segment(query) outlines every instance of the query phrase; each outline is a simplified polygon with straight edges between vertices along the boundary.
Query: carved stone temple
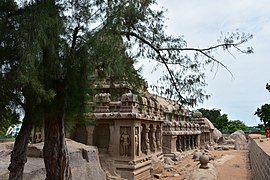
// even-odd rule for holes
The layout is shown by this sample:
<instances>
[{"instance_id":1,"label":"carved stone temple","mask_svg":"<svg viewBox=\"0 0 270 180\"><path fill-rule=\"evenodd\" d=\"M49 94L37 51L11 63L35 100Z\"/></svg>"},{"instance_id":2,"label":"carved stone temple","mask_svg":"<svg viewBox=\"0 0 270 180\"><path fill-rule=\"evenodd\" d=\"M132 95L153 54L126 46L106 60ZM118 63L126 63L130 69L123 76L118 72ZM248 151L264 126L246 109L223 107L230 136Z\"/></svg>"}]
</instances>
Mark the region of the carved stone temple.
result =
<instances>
[{"instance_id":1,"label":"carved stone temple","mask_svg":"<svg viewBox=\"0 0 270 180\"><path fill-rule=\"evenodd\" d=\"M152 160L154 158L163 161L163 156L170 156L177 152L182 152L192 150L208 144L212 142L211 135L212 129L198 111L194 113L194 119L192 119L190 112L175 102L147 92L140 93L140 95L133 93L129 86L124 84L115 84L113 87L107 84L98 85L98 92L94 97L93 102L89 103L92 107L96 125L78 126L76 130L71 134L71 138L75 140L90 145L98 146L100 154L104 153L113 159L113 165L116 169L117 173L122 177L128 179L147 179L151 178Z\"/></svg>"},{"instance_id":2,"label":"carved stone temple","mask_svg":"<svg viewBox=\"0 0 270 180\"><path fill-rule=\"evenodd\" d=\"M95 125L77 125L73 132L67 133L67 137L84 144L98 147L100 156L105 155L111 160L111 165L122 178L139 180L151 179L153 170L152 160L162 162L165 156L173 156L180 153L202 147L213 142L212 135L214 128L211 122L207 119L202 117L201 112L194 112L192 117L192 113L175 102L147 92L146 90L136 93L125 83L111 85L105 82L96 86L97 92L92 101L87 103L93 112L85 115L95 120ZM36 131L33 133L40 135L40 132ZM39 137L38 141L43 138Z\"/></svg>"}]
</instances>

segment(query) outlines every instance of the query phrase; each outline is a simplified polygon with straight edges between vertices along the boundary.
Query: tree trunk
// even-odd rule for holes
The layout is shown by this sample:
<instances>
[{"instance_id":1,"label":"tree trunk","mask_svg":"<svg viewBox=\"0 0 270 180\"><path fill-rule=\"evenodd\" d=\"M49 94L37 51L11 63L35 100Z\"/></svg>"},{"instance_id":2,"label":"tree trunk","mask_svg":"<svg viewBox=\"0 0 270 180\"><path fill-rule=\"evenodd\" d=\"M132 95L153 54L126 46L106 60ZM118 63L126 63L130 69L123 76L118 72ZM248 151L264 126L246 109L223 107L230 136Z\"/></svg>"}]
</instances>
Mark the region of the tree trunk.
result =
<instances>
[{"instance_id":1,"label":"tree trunk","mask_svg":"<svg viewBox=\"0 0 270 180\"><path fill-rule=\"evenodd\" d=\"M24 166L27 161L27 159L26 152L29 139L29 135L32 129L33 124L32 123L31 119L29 119L25 114L25 118L23 120L22 126L20 131L15 141L11 156L11 162L8 168L10 172L9 176L9 180L21 180L23 175Z\"/></svg>"},{"instance_id":2,"label":"tree trunk","mask_svg":"<svg viewBox=\"0 0 270 180\"><path fill-rule=\"evenodd\" d=\"M72 179L71 174L71 169L69 165L69 160L67 147L65 139L64 128L64 122L63 115L59 115L45 119L45 141L43 151L45 165L46 171L46 180L70 180Z\"/></svg>"}]
</instances>

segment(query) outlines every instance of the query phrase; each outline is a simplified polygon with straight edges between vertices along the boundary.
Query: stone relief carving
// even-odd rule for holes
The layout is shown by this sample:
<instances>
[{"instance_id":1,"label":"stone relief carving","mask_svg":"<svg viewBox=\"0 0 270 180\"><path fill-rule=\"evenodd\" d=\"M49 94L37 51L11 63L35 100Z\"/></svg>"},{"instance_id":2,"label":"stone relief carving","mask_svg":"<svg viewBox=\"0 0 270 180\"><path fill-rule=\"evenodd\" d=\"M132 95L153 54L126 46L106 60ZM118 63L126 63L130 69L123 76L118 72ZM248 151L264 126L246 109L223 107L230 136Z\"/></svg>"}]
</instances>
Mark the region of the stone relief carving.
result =
<instances>
[{"instance_id":1,"label":"stone relief carving","mask_svg":"<svg viewBox=\"0 0 270 180\"><path fill-rule=\"evenodd\" d=\"M156 133L155 132L156 139L156 143L157 149L159 149L160 151L161 147L161 127L159 126L157 126Z\"/></svg>"},{"instance_id":2,"label":"stone relief carving","mask_svg":"<svg viewBox=\"0 0 270 180\"><path fill-rule=\"evenodd\" d=\"M139 156L139 127L135 127L135 141L134 145L135 143L135 149L134 147L135 151L135 155L138 156Z\"/></svg>"},{"instance_id":3,"label":"stone relief carving","mask_svg":"<svg viewBox=\"0 0 270 180\"><path fill-rule=\"evenodd\" d=\"M150 127L149 136L150 144L150 148L152 152L155 152L156 148L156 139L155 135L156 129L152 124Z\"/></svg>"},{"instance_id":4,"label":"stone relief carving","mask_svg":"<svg viewBox=\"0 0 270 180\"><path fill-rule=\"evenodd\" d=\"M131 127L120 127L120 156L130 156L131 152L130 150L131 148Z\"/></svg>"}]
</instances>

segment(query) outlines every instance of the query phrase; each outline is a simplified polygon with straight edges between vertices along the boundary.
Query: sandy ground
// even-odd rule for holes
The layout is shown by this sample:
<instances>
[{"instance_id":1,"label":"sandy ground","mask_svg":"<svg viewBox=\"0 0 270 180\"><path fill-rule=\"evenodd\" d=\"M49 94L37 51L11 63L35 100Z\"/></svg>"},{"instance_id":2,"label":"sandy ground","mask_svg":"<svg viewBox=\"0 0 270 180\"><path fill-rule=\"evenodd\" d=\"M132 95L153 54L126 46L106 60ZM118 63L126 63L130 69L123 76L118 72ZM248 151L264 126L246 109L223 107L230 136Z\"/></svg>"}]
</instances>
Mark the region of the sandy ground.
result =
<instances>
[{"instance_id":1,"label":"sandy ground","mask_svg":"<svg viewBox=\"0 0 270 180\"><path fill-rule=\"evenodd\" d=\"M250 168L248 156L248 150L226 150L220 151L217 150L213 151L209 151L210 154L216 156L214 163L217 169L218 173L219 180L251 180ZM199 163L192 160L192 154L191 154L181 161L177 162L173 165L173 169L164 171L162 180L163 179L168 180L183 180L186 175L199 166ZM269 143L270 145L270 140Z\"/></svg>"}]
</instances>

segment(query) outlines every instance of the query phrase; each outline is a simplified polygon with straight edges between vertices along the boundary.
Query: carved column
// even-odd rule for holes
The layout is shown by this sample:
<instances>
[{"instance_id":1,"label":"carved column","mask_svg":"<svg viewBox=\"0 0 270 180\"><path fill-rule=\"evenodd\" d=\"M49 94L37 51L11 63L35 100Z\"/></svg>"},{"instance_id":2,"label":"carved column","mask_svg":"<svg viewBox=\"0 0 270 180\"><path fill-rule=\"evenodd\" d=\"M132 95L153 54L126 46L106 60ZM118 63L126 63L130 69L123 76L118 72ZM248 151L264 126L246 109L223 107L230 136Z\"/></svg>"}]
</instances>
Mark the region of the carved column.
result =
<instances>
[{"instance_id":1,"label":"carved column","mask_svg":"<svg viewBox=\"0 0 270 180\"><path fill-rule=\"evenodd\" d=\"M195 135L192 135L192 149L193 149L197 148L195 146Z\"/></svg>"},{"instance_id":2,"label":"carved column","mask_svg":"<svg viewBox=\"0 0 270 180\"><path fill-rule=\"evenodd\" d=\"M197 135L194 135L194 148L198 148L197 145L197 137L196 139Z\"/></svg>"},{"instance_id":3,"label":"carved column","mask_svg":"<svg viewBox=\"0 0 270 180\"><path fill-rule=\"evenodd\" d=\"M197 141L197 147L200 148L201 144L201 135L199 133L196 138L197 139L196 143Z\"/></svg>"},{"instance_id":4,"label":"carved column","mask_svg":"<svg viewBox=\"0 0 270 180\"><path fill-rule=\"evenodd\" d=\"M186 136L185 134L182 138L183 142L183 151L186 151L187 149L186 140Z\"/></svg>"},{"instance_id":5,"label":"carved column","mask_svg":"<svg viewBox=\"0 0 270 180\"><path fill-rule=\"evenodd\" d=\"M150 130L151 129L146 126L145 125L142 131L144 135L144 146L143 153L145 154L149 154L150 152L149 138L149 134L148 134Z\"/></svg>"},{"instance_id":6,"label":"carved column","mask_svg":"<svg viewBox=\"0 0 270 180\"><path fill-rule=\"evenodd\" d=\"M149 133L150 139L150 148L152 152L156 152L156 139L155 135L156 129L154 126L151 126L150 129L150 135Z\"/></svg>"},{"instance_id":7,"label":"carved column","mask_svg":"<svg viewBox=\"0 0 270 180\"><path fill-rule=\"evenodd\" d=\"M109 128L110 132L109 145L108 149L108 153L111 155L113 155L114 151L115 153L113 146L114 148L114 142L115 136L114 138L115 130L114 125L110 124ZM88 135L88 141L91 141L90 135ZM88 133L88 128L87 131Z\"/></svg>"},{"instance_id":8,"label":"carved column","mask_svg":"<svg viewBox=\"0 0 270 180\"><path fill-rule=\"evenodd\" d=\"M188 134L187 138L186 142L187 140L187 150L188 150L192 149L190 147L190 136Z\"/></svg>"},{"instance_id":9,"label":"carved column","mask_svg":"<svg viewBox=\"0 0 270 180\"><path fill-rule=\"evenodd\" d=\"M161 151L161 127L159 126L157 126L156 132L155 137L156 135L156 142L157 150L160 151Z\"/></svg>"},{"instance_id":10,"label":"carved column","mask_svg":"<svg viewBox=\"0 0 270 180\"><path fill-rule=\"evenodd\" d=\"M181 150L182 146L182 140L180 135L178 135L177 138L177 151L182 152L182 148Z\"/></svg>"}]
</instances>

